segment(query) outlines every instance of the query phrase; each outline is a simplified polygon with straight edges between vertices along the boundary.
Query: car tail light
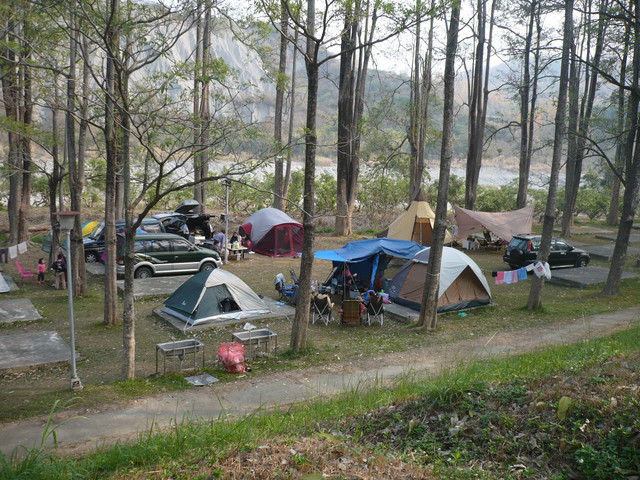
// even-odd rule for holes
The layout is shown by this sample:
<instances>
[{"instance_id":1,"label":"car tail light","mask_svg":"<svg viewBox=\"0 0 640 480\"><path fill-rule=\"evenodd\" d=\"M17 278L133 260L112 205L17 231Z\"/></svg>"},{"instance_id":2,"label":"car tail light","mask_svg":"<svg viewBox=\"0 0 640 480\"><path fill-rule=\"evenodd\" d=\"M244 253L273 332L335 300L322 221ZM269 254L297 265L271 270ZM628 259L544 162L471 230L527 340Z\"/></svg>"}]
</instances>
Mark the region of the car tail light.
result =
<instances>
[{"instance_id":1,"label":"car tail light","mask_svg":"<svg viewBox=\"0 0 640 480\"><path fill-rule=\"evenodd\" d=\"M532 242L530 241L528 242L527 243L527 251L531 251L532 249Z\"/></svg>"},{"instance_id":2,"label":"car tail light","mask_svg":"<svg viewBox=\"0 0 640 480\"><path fill-rule=\"evenodd\" d=\"M117 260L117 264L121 266L124 266L124 258L118 258Z\"/></svg>"}]
</instances>

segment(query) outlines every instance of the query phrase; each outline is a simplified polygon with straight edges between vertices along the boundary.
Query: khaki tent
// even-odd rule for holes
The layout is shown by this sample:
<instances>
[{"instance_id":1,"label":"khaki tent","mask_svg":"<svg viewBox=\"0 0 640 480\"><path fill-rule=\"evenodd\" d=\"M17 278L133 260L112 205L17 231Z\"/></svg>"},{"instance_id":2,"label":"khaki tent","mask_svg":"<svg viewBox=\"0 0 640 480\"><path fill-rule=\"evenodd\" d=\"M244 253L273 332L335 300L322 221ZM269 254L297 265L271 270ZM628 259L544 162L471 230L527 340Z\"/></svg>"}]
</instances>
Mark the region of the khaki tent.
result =
<instances>
[{"instance_id":1,"label":"khaki tent","mask_svg":"<svg viewBox=\"0 0 640 480\"><path fill-rule=\"evenodd\" d=\"M490 304L491 300L490 288L482 271L474 261L461 251L448 247L443 247L438 300L438 312L457 310ZM388 291L391 301L416 310L420 310L424 285L427 275L427 267L429 259L430 247L419 252L402 266L401 270L391 280Z\"/></svg>"},{"instance_id":2,"label":"khaki tent","mask_svg":"<svg viewBox=\"0 0 640 480\"><path fill-rule=\"evenodd\" d=\"M493 233L505 242L509 242L514 235L529 233L531 232L534 206L530 205L521 209L507 212L481 212L469 210L460 207L454 206L455 214L457 225L456 240L460 241L465 239L470 235L481 231L485 228Z\"/></svg>"},{"instance_id":3,"label":"khaki tent","mask_svg":"<svg viewBox=\"0 0 640 480\"><path fill-rule=\"evenodd\" d=\"M435 214L428 202L426 200L421 189L417 194L405 212L402 214L391 223L386 232L379 234L378 237L384 236L384 237L416 242L422 245L427 246L431 245L432 239ZM448 231L445 237L445 243L451 243L454 239Z\"/></svg>"}]
</instances>

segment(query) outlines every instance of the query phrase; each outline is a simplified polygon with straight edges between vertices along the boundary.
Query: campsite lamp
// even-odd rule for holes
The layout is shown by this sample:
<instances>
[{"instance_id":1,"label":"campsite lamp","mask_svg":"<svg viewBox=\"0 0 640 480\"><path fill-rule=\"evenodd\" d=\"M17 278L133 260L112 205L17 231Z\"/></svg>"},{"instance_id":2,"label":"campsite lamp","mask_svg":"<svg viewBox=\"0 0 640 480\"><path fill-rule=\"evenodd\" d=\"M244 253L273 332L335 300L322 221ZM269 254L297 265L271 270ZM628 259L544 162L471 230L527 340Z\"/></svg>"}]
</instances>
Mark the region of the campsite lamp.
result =
<instances>
[{"instance_id":1,"label":"campsite lamp","mask_svg":"<svg viewBox=\"0 0 640 480\"><path fill-rule=\"evenodd\" d=\"M71 371L70 388L75 391L82 390L83 386L76 372L76 359L75 344L74 321L73 298L72 267L71 266L72 262L71 253L71 231L74 226L76 217L79 215L79 212L71 211L66 211L55 214L59 217L60 229L65 230L67 234L67 254L66 261L68 298L70 329L71 353Z\"/></svg>"},{"instance_id":2,"label":"campsite lamp","mask_svg":"<svg viewBox=\"0 0 640 480\"><path fill-rule=\"evenodd\" d=\"M225 242L229 241L228 229L229 225L229 189L231 185L232 181L229 177L225 177L220 179L225 187ZM228 262L228 250L227 245L220 246L224 249L224 263L227 264Z\"/></svg>"}]
</instances>

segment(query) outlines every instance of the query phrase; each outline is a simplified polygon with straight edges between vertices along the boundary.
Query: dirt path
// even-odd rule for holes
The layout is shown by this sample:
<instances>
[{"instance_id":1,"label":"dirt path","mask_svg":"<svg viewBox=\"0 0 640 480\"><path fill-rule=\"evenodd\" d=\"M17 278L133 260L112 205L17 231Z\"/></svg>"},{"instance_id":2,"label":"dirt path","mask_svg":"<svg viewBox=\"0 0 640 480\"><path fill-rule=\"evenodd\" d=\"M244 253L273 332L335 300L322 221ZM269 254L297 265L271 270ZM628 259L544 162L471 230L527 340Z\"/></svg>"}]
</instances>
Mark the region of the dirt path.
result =
<instances>
[{"instance_id":1,"label":"dirt path","mask_svg":"<svg viewBox=\"0 0 640 480\"><path fill-rule=\"evenodd\" d=\"M264 377L208 386L137 400L125 407L116 407L112 410L90 414L58 424L56 429L59 448L69 452L80 453L96 445L109 444L119 440L132 439L152 428L161 428L184 418L209 419L227 415L238 416L263 408L274 407L338 393L375 381L390 381L406 374L425 375L435 373L443 368L472 359L527 352L540 347L573 343L608 335L640 323L640 306L539 328L529 328L509 333L489 332L485 336L440 346L385 355L350 363L286 372ZM44 427L43 418L36 418L0 425L0 451L9 454L15 447L39 445Z\"/></svg>"}]
</instances>

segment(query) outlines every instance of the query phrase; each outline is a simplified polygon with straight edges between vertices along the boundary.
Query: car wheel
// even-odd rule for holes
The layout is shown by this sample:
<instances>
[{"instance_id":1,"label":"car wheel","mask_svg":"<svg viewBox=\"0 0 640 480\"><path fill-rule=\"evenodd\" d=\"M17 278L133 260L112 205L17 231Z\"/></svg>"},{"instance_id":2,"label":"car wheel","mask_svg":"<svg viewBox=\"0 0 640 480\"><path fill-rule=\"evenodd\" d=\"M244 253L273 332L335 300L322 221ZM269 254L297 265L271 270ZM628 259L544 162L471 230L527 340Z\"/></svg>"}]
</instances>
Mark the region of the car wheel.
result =
<instances>
[{"instance_id":1,"label":"car wheel","mask_svg":"<svg viewBox=\"0 0 640 480\"><path fill-rule=\"evenodd\" d=\"M97 252L93 251L87 251L89 252L85 252L85 262L88 263L95 263L99 261L98 254Z\"/></svg>"},{"instance_id":2,"label":"car wheel","mask_svg":"<svg viewBox=\"0 0 640 480\"><path fill-rule=\"evenodd\" d=\"M146 267L141 267L136 270L134 274L134 278L142 279L147 278L149 278L153 276L153 272L150 268Z\"/></svg>"},{"instance_id":3,"label":"car wheel","mask_svg":"<svg viewBox=\"0 0 640 480\"><path fill-rule=\"evenodd\" d=\"M588 264L588 260L584 257L580 257L576 262L576 265L574 265L578 268L584 267Z\"/></svg>"},{"instance_id":4,"label":"car wheel","mask_svg":"<svg viewBox=\"0 0 640 480\"><path fill-rule=\"evenodd\" d=\"M216 267L216 265L210 262L205 262L207 263L202 264L200 268L200 271L210 271L215 269Z\"/></svg>"}]
</instances>

